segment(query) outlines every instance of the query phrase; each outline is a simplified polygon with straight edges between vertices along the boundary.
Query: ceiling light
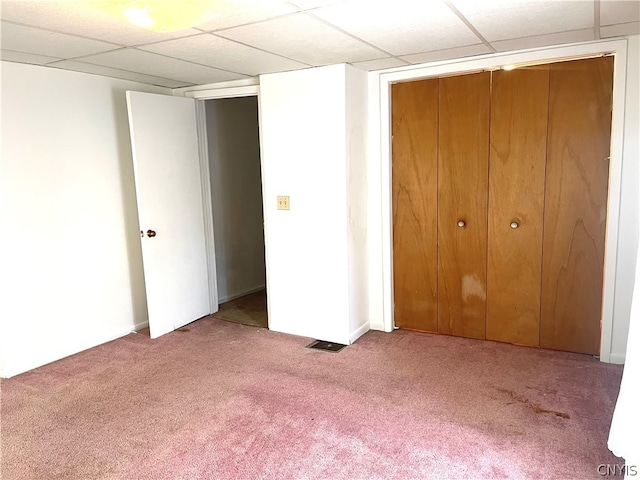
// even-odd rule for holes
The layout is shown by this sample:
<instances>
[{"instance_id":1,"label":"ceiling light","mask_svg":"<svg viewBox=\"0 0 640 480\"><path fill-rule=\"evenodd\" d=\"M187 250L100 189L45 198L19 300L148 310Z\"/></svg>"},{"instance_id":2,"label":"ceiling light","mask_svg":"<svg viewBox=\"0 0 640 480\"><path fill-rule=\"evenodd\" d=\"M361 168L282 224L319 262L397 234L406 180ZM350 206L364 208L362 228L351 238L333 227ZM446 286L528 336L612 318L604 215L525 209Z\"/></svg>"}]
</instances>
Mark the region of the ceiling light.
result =
<instances>
[{"instance_id":1,"label":"ceiling light","mask_svg":"<svg viewBox=\"0 0 640 480\"><path fill-rule=\"evenodd\" d=\"M514 65L506 65L501 68L506 71L514 70L517 67Z\"/></svg>"},{"instance_id":2,"label":"ceiling light","mask_svg":"<svg viewBox=\"0 0 640 480\"><path fill-rule=\"evenodd\" d=\"M158 32L172 32L187 29L201 24L216 17L215 5L221 0L104 0L102 9L110 15L139 27Z\"/></svg>"},{"instance_id":3,"label":"ceiling light","mask_svg":"<svg viewBox=\"0 0 640 480\"><path fill-rule=\"evenodd\" d=\"M123 13L127 20L131 23L137 26L144 28L149 28L153 27L154 23L148 12L148 7L132 7L123 9Z\"/></svg>"}]
</instances>

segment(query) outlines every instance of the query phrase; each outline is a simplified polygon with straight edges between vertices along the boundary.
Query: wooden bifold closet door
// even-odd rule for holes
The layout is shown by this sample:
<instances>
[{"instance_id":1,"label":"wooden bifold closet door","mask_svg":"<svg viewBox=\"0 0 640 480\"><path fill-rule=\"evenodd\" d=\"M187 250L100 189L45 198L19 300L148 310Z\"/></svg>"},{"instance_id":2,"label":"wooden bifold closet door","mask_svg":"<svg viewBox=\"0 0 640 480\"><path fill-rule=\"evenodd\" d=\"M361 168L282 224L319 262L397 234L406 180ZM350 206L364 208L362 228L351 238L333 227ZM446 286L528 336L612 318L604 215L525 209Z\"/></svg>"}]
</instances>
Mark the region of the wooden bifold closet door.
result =
<instances>
[{"instance_id":1,"label":"wooden bifold closet door","mask_svg":"<svg viewBox=\"0 0 640 480\"><path fill-rule=\"evenodd\" d=\"M438 332L473 338L485 338L487 226L489 126L491 76L489 72L440 78L438 148Z\"/></svg>"},{"instance_id":2,"label":"wooden bifold closet door","mask_svg":"<svg viewBox=\"0 0 640 480\"><path fill-rule=\"evenodd\" d=\"M392 86L393 172L392 170L395 323L398 327L485 339L487 205L490 92L490 73L472 74L396 84Z\"/></svg>"},{"instance_id":3,"label":"wooden bifold closet door","mask_svg":"<svg viewBox=\"0 0 640 480\"><path fill-rule=\"evenodd\" d=\"M510 71L485 72L402 83L392 85L392 154L394 298L395 323L398 327L592 354L599 352L606 217L613 72L613 57L602 57L526 67Z\"/></svg>"},{"instance_id":4,"label":"wooden bifold closet door","mask_svg":"<svg viewBox=\"0 0 640 480\"><path fill-rule=\"evenodd\" d=\"M549 92L549 65L543 65L507 71L493 72L491 130L490 134L489 219L487 312L486 339L533 346L539 345L542 251L542 234L544 203L548 100Z\"/></svg>"},{"instance_id":5,"label":"wooden bifold closet door","mask_svg":"<svg viewBox=\"0 0 640 480\"><path fill-rule=\"evenodd\" d=\"M395 322L398 327L437 332L437 178L438 78L421 81L404 83L393 85L392 126L393 132L393 232L395 309Z\"/></svg>"},{"instance_id":6,"label":"wooden bifold closet door","mask_svg":"<svg viewBox=\"0 0 640 480\"><path fill-rule=\"evenodd\" d=\"M609 161L613 80L613 56L552 64L550 69L549 128L547 148L547 165L545 203L540 334L540 345L543 347L597 355L600 348L604 259L609 171Z\"/></svg>"}]
</instances>

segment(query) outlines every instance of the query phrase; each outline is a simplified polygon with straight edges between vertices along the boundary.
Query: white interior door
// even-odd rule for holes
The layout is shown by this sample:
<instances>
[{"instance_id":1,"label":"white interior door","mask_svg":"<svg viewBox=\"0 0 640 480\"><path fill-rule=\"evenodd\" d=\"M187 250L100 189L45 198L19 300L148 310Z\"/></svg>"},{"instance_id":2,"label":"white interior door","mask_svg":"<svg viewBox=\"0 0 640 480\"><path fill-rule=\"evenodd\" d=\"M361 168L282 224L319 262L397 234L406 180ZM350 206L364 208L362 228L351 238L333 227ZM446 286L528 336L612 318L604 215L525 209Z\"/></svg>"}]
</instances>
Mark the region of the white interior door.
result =
<instances>
[{"instance_id":1,"label":"white interior door","mask_svg":"<svg viewBox=\"0 0 640 480\"><path fill-rule=\"evenodd\" d=\"M134 166L141 239L151 338L155 338L211 313L203 199L197 131L196 106L193 99L127 91L127 100Z\"/></svg>"}]
</instances>

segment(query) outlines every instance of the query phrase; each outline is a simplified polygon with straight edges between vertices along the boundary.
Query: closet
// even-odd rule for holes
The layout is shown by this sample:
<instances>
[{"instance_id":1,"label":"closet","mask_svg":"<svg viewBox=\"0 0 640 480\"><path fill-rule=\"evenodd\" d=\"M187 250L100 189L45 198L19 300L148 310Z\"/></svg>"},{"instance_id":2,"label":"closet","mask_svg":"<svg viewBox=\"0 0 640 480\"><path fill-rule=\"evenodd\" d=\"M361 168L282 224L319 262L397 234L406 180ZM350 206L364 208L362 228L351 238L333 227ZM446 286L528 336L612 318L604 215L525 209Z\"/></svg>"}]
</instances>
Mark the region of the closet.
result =
<instances>
[{"instance_id":1,"label":"closet","mask_svg":"<svg viewBox=\"0 0 640 480\"><path fill-rule=\"evenodd\" d=\"M607 198L613 69L613 56L606 56L505 70L489 71L392 84L392 173L394 313L396 327L591 354L599 354Z\"/></svg>"}]
</instances>

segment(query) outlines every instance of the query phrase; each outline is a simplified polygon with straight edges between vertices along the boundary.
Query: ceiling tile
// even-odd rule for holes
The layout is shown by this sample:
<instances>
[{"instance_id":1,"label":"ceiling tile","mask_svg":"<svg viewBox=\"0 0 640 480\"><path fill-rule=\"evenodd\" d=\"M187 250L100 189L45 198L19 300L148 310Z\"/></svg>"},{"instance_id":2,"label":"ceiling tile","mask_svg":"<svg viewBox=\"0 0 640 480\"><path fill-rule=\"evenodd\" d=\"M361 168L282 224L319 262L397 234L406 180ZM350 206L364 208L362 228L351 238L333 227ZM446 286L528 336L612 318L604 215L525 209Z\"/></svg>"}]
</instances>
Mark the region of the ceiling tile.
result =
<instances>
[{"instance_id":1,"label":"ceiling tile","mask_svg":"<svg viewBox=\"0 0 640 480\"><path fill-rule=\"evenodd\" d=\"M484 1L472 0L450 0L454 5L489 42L494 41L533 36L582 29L593 28L594 16L594 8L593 1L549 0L488 0Z\"/></svg>"},{"instance_id":2,"label":"ceiling tile","mask_svg":"<svg viewBox=\"0 0 640 480\"><path fill-rule=\"evenodd\" d=\"M600 25L607 25L627 23L640 21L640 1L634 0L600 0Z\"/></svg>"},{"instance_id":3,"label":"ceiling tile","mask_svg":"<svg viewBox=\"0 0 640 480\"><path fill-rule=\"evenodd\" d=\"M244 26L218 32L218 35L234 40L305 63L316 66L338 63L370 60L381 57L380 51L302 13L270 20L261 23Z\"/></svg>"},{"instance_id":4,"label":"ceiling tile","mask_svg":"<svg viewBox=\"0 0 640 480\"><path fill-rule=\"evenodd\" d=\"M64 60L51 65L52 67L92 74L94 74L154 85L164 86L170 88L176 88L193 85L191 83L167 79L125 71L102 66L96 65L70 60Z\"/></svg>"},{"instance_id":5,"label":"ceiling tile","mask_svg":"<svg viewBox=\"0 0 640 480\"><path fill-rule=\"evenodd\" d=\"M298 11L296 7L286 2L278 0L217 0L215 3L216 17L209 21L197 26L199 30L210 31L237 26L260 21L291 13Z\"/></svg>"},{"instance_id":6,"label":"ceiling tile","mask_svg":"<svg viewBox=\"0 0 640 480\"><path fill-rule=\"evenodd\" d=\"M201 34L201 35L168 41L138 48L176 58L179 58L201 64L254 76L264 73L271 73L308 67L308 65L244 45L210 34Z\"/></svg>"},{"instance_id":7,"label":"ceiling tile","mask_svg":"<svg viewBox=\"0 0 640 480\"><path fill-rule=\"evenodd\" d=\"M544 46L594 40L595 36L593 29L586 29L567 32L563 32L546 35L535 36L516 39L493 42L491 44L498 52L519 50Z\"/></svg>"},{"instance_id":8,"label":"ceiling tile","mask_svg":"<svg viewBox=\"0 0 640 480\"><path fill-rule=\"evenodd\" d=\"M594 1L600 2L600 36L604 38L640 33L640 0L393 0L214 0L219 16L195 28L166 34L148 31L113 18L99 8L108 0L0 0L2 60L51 66L170 87L230 81L262 74L346 62L366 70L377 70L483 54L491 51L453 11L458 10L498 52L593 40Z\"/></svg>"},{"instance_id":9,"label":"ceiling tile","mask_svg":"<svg viewBox=\"0 0 640 480\"><path fill-rule=\"evenodd\" d=\"M397 67L406 66L408 65L408 62L395 58L391 57L387 58L367 61L361 62L352 63L352 65L358 68L369 71L379 70Z\"/></svg>"},{"instance_id":10,"label":"ceiling tile","mask_svg":"<svg viewBox=\"0 0 640 480\"><path fill-rule=\"evenodd\" d=\"M421 53L400 57L404 60L412 64L417 64L426 63L444 60L461 58L484 54L493 52L492 50L483 44L477 44L468 46L460 47L438 51Z\"/></svg>"},{"instance_id":11,"label":"ceiling tile","mask_svg":"<svg viewBox=\"0 0 640 480\"><path fill-rule=\"evenodd\" d=\"M366 41L394 55L404 55L434 50L438 50L477 43L482 41L440 0L418 2L414 0L397 0L390 2L363 0L354 0L349 2L334 5L314 10L313 14Z\"/></svg>"},{"instance_id":12,"label":"ceiling tile","mask_svg":"<svg viewBox=\"0 0 640 480\"><path fill-rule=\"evenodd\" d=\"M0 59L6 61L21 63L26 63L31 64L42 65L56 61L61 59L60 58L38 55L33 54L2 49L0 52Z\"/></svg>"},{"instance_id":13,"label":"ceiling tile","mask_svg":"<svg viewBox=\"0 0 640 480\"><path fill-rule=\"evenodd\" d=\"M203 84L245 78L245 75L225 71L176 59L166 57L152 53L130 48L82 58L82 62L105 66L174 80L178 80L194 84Z\"/></svg>"},{"instance_id":14,"label":"ceiling tile","mask_svg":"<svg viewBox=\"0 0 640 480\"><path fill-rule=\"evenodd\" d=\"M631 35L640 34L640 22L630 22L632 23L619 24L615 25L603 26L600 29L600 34L601 38L606 38L627 35Z\"/></svg>"},{"instance_id":15,"label":"ceiling tile","mask_svg":"<svg viewBox=\"0 0 640 480\"><path fill-rule=\"evenodd\" d=\"M189 29L177 32L165 33L154 32L134 26L111 16L100 9L100 5L105 5L104 1L89 0L75 1L71 0L61 1L30 1L2 0L1 16L5 20L91 38L95 38L121 45L128 46L156 42L167 39L175 38L201 33L197 30Z\"/></svg>"},{"instance_id":16,"label":"ceiling tile","mask_svg":"<svg viewBox=\"0 0 640 480\"><path fill-rule=\"evenodd\" d=\"M4 49L33 54L63 58L71 58L121 48L117 45L89 39L8 23L3 21L1 25L1 42Z\"/></svg>"}]
</instances>

